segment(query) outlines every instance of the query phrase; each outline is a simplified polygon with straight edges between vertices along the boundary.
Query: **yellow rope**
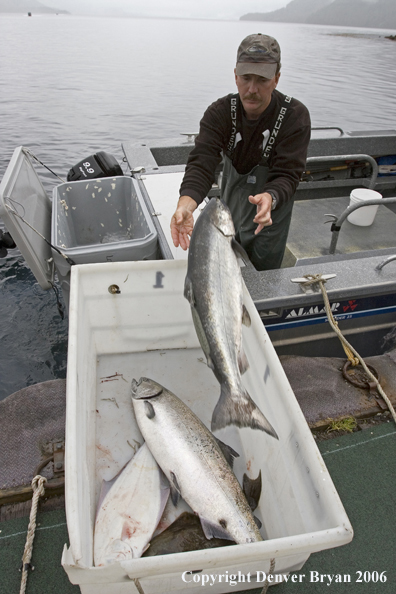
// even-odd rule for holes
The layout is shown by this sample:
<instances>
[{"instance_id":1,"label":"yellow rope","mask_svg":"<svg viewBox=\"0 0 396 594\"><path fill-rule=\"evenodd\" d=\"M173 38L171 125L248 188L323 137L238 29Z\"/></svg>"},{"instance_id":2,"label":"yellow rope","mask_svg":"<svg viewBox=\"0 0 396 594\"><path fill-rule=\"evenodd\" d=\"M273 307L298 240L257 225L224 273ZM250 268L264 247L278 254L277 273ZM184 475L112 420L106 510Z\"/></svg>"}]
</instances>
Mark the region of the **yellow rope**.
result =
<instances>
[{"instance_id":1,"label":"yellow rope","mask_svg":"<svg viewBox=\"0 0 396 594\"><path fill-rule=\"evenodd\" d=\"M353 367L359 364L359 359L354 356L349 344L344 337L339 329L338 324L333 315L327 293L324 287L325 279L323 279L321 274L316 274L314 275L308 274L303 276L307 279L307 283L304 283L304 285L310 285L318 283L321 289L329 322L333 329L337 334L341 342L348 359L351 363Z\"/></svg>"},{"instance_id":2,"label":"yellow rope","mask_svg":"<svg viewBox=\"0 0 396 594\"><path fill-rule=\"evenodd\" d=\"M140 594L145 594L140 582L141 581L137 578L133 578L132 581L134 582L137 589L139 593Z\"/></svg>"},{"instance_id":3,"label":"yellow rope","mask_svg":"<svg viewBox=\"0 0 396 594\"><path fill-rule=\"evenodd\" d=\"M24 594L26 589L28 573L33 547L33 542L35 534L36 524L36 518L39 498L44 495L44 484L48 479L39 475L34 478L32 482L33 496L26 541L24 552L22 559L22 577L21 581L20 594Z\"/></svg>"},{"instance_id":4,"label":"yellow rope","mask_svg":"<svg viewBox=\"0 0 396 594\"><path fill-rule=\"evenodd\" d=\"M378 391L386 403L396 424L396 413L392 404L378 380L369 369L359 354L354 348L346 339L342 334L332 313L330 304L326 290L324 286L326 279L323 279L321 274L316 274L314 275L308 274L303 276L307 279L307 285L318 283L322 293L329 322L331 326L336 333L340 340L349 360L354 367L360 363L364 370L371 380L375 382Z\"/></svg>"},{"instance_id":5,"label":"yellow rope","mask_svg":"<svg viewBox=\"0 0 396 594\"><path fill-rule=\"evenodd\" d=\"M261 594L266 594L269 586L269 582L268 577L269 575L273 575L273 573L275 569L275 558L272 558L270 561L270 566L269 571L265 580L264 585L260 593Z\"/></svg>"}]
</instances>

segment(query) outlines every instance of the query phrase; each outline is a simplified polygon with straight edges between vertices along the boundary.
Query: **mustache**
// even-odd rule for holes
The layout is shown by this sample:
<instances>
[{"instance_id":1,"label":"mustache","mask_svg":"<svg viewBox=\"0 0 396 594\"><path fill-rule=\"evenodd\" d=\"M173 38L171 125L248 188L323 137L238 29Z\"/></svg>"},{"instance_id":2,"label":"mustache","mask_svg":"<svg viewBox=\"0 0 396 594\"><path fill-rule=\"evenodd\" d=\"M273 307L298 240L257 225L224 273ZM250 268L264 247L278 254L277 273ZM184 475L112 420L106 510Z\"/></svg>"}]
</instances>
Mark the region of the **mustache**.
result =
<instances>
[{"instance_id":1,"label":"mustache","mask_svg":"<svg viewBox=\"0 0 396 594\"><path fill-rule=\"evenodd\" d=\"M248 100L255 100L255 101L259 100L259 97L255 94L249 94L243 97L245 98L243 99Z\"/></svg>"}]
</instances>

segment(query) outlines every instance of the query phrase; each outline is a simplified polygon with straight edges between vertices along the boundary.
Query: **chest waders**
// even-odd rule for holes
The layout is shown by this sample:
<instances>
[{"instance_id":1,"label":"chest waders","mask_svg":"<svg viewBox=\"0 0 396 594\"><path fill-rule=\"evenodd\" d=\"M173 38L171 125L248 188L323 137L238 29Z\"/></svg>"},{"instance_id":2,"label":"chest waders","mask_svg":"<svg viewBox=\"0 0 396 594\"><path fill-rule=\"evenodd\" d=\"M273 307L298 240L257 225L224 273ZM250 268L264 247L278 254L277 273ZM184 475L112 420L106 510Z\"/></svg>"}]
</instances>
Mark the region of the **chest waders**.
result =
<instances>
[{"instance_id":1,"label":"chest waders","mask_svg":"<svg viewBox=\"0 0 396 594\"><path fill-rule=\"evenodd\" d=\"M239 174L232 163L232 155L224 154L224 165L221 186L221 198L228 206L231 212L236 231L236 238L246 251L252 263L257 270L265 270L279 268L283 258L289 229L294 199L290 200L284 205L273 210L271 214L272 225L265 227L257 235L253 234L257 227L253 220L257 212L257 206L250 203L247 197L261 193L269 174L268 158L276 137L283 121L283 117L287 110L287 105L291 101L290 97L286 97L278 115L277 121L270 137L263 150L262 160L248 174Z\"/></svg>"}]
</instances>

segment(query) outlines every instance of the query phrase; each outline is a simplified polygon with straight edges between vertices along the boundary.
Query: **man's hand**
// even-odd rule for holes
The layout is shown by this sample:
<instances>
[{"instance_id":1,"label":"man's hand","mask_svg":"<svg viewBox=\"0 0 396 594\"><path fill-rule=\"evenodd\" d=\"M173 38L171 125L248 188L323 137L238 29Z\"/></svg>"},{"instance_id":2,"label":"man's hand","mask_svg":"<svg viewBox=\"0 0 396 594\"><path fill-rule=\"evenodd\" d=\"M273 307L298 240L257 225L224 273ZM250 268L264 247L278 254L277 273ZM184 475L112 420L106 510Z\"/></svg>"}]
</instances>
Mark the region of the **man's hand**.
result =
<instances>
[{"instance_id":1,"label":"man's hand","mask_svg":"<svg viewBox=\"0 0 396 594\"><path fill-rule=\"evenodd\" d=\"M171 220L171 235L175 247L182 247L183 250L187 250L190 244L190 237L192 233L194 224L193 212L197 207L197 202L188 196L182 196L179 200L177 208Z\"/></svg>"},{"instance_id":2,"label":"man's hand","mask_svg":"<svg viewBox=\"0 0 396 594\"><path fill-rule=\"evenodd\" d=\"M272 202L272 198L271 194L265 192L254 196L252 195L248 197L250 204L257 204L257 213L252 222L259 224L255 231L255 235L259 233L264 227L272 225L271 212Z\"/></svg>"}]
</instances>

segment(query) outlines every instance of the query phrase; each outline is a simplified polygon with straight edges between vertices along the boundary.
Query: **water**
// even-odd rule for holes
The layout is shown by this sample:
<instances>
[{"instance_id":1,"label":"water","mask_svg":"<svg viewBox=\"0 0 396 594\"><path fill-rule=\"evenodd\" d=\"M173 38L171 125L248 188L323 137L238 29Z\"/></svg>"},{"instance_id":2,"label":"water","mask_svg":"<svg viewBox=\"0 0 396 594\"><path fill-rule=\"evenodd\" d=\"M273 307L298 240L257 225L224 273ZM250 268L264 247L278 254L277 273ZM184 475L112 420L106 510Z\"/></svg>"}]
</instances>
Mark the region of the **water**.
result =
<instances>
[{"instance_id":1,"label":"water","mask_svg":"<svg viewBox=\"0 0 396 594\"><path fill-rule=\"evenodd\" d=\"M278 89L299 99L309 108L314 126L340 126L346 130L393 129L396 109L396 43L383 38L394 31L254 22L129 19L56 16L1 16L0 20L1 131L0 172L2 177L16 145L24 145L61 176L65 176L69 168L85 157L99 150L108 151L122 162L121 142L125 140L144 141L173 139L183 133L196 132L204 110L212 101L236 89L233 74L237 46L244 36L259 30L277 37L282 49L282 73ZM59 317L53 292L43 292L15 249L0 265L0 399L28 385L66 375L67 322ZM45 170L39 171L48 190L59 182Z\"/></svg>"}]
</instances>

